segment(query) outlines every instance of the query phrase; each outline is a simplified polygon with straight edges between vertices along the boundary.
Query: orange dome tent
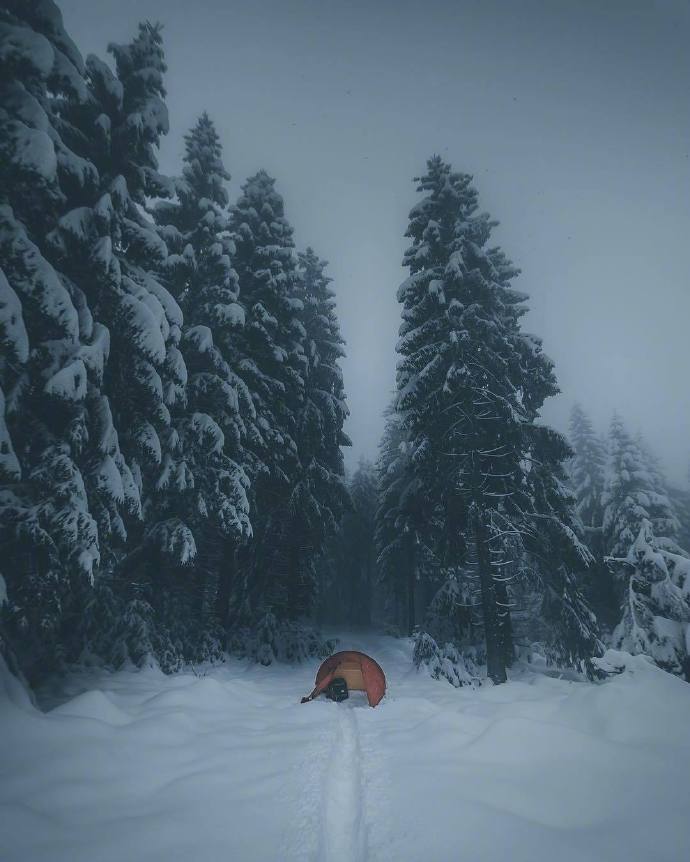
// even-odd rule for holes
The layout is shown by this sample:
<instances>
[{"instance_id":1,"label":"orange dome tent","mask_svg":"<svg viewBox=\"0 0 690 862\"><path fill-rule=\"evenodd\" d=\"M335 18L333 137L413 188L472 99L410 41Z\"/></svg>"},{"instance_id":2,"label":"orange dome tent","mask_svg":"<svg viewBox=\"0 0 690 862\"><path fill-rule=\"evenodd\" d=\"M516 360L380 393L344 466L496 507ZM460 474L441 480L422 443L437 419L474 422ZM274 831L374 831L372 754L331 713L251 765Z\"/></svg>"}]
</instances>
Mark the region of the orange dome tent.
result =
<instances>
[{"instance_id":1,"label":"orange dome tent","mask_svg":"<svg viewBox=\"0 0 690 862\"><path fill-rule=\"evenodd\" d=\"M319 696L330 684L335 678L342 678L346 681L348 690L357 690L366 692L368 700L370 706L375 707L381 700L385 694L386 682L383 670L375 660L363 653L356 651L341 651L326 659L321 665L317 673L314 690L306 697L302 698L301 702L305 703Z\"/></svg>"}]
</instances>

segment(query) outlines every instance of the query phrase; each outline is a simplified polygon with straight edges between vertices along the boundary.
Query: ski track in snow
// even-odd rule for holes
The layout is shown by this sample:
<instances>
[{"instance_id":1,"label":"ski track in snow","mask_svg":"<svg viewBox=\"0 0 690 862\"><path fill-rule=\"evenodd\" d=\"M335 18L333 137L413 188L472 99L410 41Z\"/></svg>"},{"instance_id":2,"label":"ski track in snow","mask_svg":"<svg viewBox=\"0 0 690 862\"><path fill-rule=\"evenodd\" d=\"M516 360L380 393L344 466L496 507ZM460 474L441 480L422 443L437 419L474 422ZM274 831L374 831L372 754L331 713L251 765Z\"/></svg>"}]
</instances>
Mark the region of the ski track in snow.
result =
<instances>
[{"instance_id":1,"label":"ski track in snow","mask_svg":"<svg viewBox=\"0 0 690 862\"><path fill-rule=\"evenodd\" d=\"M356 709L348 706L338 711L336 733L332 747L323 789L321 842L318 857L319 862L367 862L366 837L363 819L363 792L361 774L361 756Z\"/></svg>"}]
</instances>

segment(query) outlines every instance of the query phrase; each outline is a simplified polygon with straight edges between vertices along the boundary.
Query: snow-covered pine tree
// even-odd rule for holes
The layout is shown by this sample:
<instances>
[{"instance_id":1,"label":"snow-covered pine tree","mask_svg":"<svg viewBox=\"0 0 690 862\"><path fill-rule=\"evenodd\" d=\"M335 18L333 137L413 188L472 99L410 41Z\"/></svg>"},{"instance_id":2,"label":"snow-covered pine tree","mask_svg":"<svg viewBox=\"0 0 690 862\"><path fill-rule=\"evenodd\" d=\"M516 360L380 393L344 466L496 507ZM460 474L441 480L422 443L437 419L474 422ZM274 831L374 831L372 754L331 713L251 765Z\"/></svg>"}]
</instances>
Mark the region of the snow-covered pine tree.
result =
<instances>
[{"instance_id":1,"label":"snow-covered pine tree","mask_svg":"<svg viewBox=\"0 0 690 862\"><path fill-rule=\"evenodd\" d=\"M652 522L643 517L638 534L625 557L611 561L626 570L627 587L623 607L623 617L613 636L614 647L636 654L642 653L650 656L659 667L690 681L690 558L669 551L655 539Z\"/></svg>"},{"instance_id":2,"label":"snow-covered pine tree","mask_svg":"<svg viewBox=\"0 0 690 862\"><path fill-rule=\"evenodd\" d=\"M573 454L563 435L536 423L531 430L532 444L527 453L529 460L526 481L530 503L521 524L520 516L514 513L512 523L518 526L521 538L518 546L511 542L515 550L524 549L523 566L533 570L528 577L541 597L537 626L541 631L548 662L559 667L575 667L591 677L599 675L590 659L601 655L604 649L599 633L598 620L580 586L583 570L596 563L582 539L582 527L575 515L576 499L566 480L566 462Z\"/></svg>"},{"instance_id":3,"label":"snow-covered pine tree","mask_svg":"<svg viewBox=\"0 0 690 862\"><path fill-rule=\"evenodd\" d=\"M242 602L245 616L270 608L278 619L288 616L290 495L298 477L299 457L297 444L298 418L304 401L307 358L304 350L305 332L301 319L304 310L292 229L285 217L283 199L275 190L275 181L263 170L243 184L241 196L231 211L231 227L235 244L233 263L239 277L241 301L245 311L245 325L237 334L238 346L244 358L236 369L251 394L261 437L247 442L256 455L249 469L252 486L253 535L250 558L241 562L246 589Z\"/></svg>"},{"instance_id":4,"label":"snow-covered pine tree","mask_svg":"<svg viewBox=\"0 0 690 862\"><path fill-rule=\"evenodd\" d=\"M600 535L603 516L602 498L605 486L607 454L601 439L594 430L589 417L579 404L574 404L570 416L570 441L574 454L569 466L577 502L576 511L588 535Z\"/></svg>"},{"instance_id":5,"label":"snow-covered pine tree","mask_svg":"<svg viewBox=\"0 0 690 862\"><path fill-rule=\"evenodd\" d=\"M449 643L457 647L475 644L473 588L476 580L476 573L471 569L476 568L476 560L469 560L461 571L450 570L429 604L423 620L423 630L438 644L442 645Z\"/></svg>"},{"instance_id":6,"label":"snow-covered pine tree","mask_svg":"<svg viewBox=\"0 0 690 862\"><path fill-rule=\"evenodd\" d=\"M2 393L0 504L1 537L8 581L10 628L20 660L30 679L58 664L63 652L64 608L73 593L91 585L100 554L98 530L86 491L94 467L84 458L90 437L98 433L88 408L89 394L98 384L97 365L103 361L103 335L95 328L81 290L56 266L49 235L68 208L94 197L99 177L94 166L73 150L71 128L62 115L88 99L81 56L64 30L59 10L50 0L9 2L0 9L0 300L1 320L0 389Z\"/></svg>"},{"instance_id":7,"label":"snow-covered pine tree","mask_svg":"<svg viewBox=\"0 0 690 862\"><path fill-rule=\"evenodd\" d=\"M329 285L331 280L325 273L326 262L319 259L310 247L299 256L300 298L304 306L300 319L304 332L306 363L304 374L304 397L298 409L296 435L299 464L289 499L290 519L288 557L288 603L290 615L298 616L309 612L315 593L314 562L323 551L326 540L334 534L348 505L348 494L345 486L342 447L350 443L343 430L344 421L348 415L339 360L344 355L343 344L335 309L335 296Z\"/></svg>"},{"instance_id":8,"label":"snow-covered pine tree","mask_svg":"<svg viewBox=\"0 0 690 862\"><path fill-rule=\"evenodd\" d=\"M203 112L195 124L184 136L185 152L181 177L174 180L176 196L174 200L159 200L155 208L156 220L170 252L165 262L166 280L186 315L194 312L202 286L219 280L226 292L218 296L219 304L224 307L225 317L217 317L216 322L236 326L243 316L242 311L236 304L238 291L237 278L232 269L230 258L220 259L228 250L228 216L229 198L226 186L231 178L223 162L222 146L214 123L207 113Z\"/></svg>"},{"instance_id":9,"label":"snow-covered pine tree","mask_svg":"<svg viewBox=\"0 0 690 862\"><path fill-rule=\"evenodd\" d=\"M669 495L680 525L678 536L678 541L685 554L690 554L690 487L686 485L684 488L673 486L669 488ZM690 471L688 471L688 477L690 480Z\"/></svg>"},{"instance_id":10,"label":"snow-covered pine tree","mask_svg":"<svg viewBox=\"0 0 690 862\"><path fill-rule=\"evenodd\" d=\"M113 586L121 602L132 604L119 615L131 623L127 631L117 619L108 628L113 637L95 631L88 614L83 616L85 637L98 652L122 656L121 639L131 656L150 653L139 641L154 645L168 667L174 650L152 630L155 616L165 611L169 575L195 558L196 548L193 533L180 515L185 509L184 501L193 491L194 479L171 414L184 404L187 372L179 346L183 316L178 304L155 276L169 254L147 209L148 199L171 194L174 186L157 172L156 146L168 127L163 78L165 67L159 26L144 23L130 45L111 45L117 72L92 55L87 58L86 74L89 96L82 108L68 115L82 146L99 172L98 198L92 207L75 207L64 216L52 236L55 255L84 293L93 316L109 339L108 360L103 370L102 399L99 406L101 425L99 448L105 453L117 443L122 459L112 458L101 482L126 504L127 518L107 527L127 543L125 548L114 543L101 589L105 606L118 607L116 599L104 593Z\"/></svg>"},{"instance_id":11,"label":"snow-covered pine tree","mask_svg":"<svg viewBox=\"0 0 690 862\"><path fill-rule=\"evenodd\" d=\"M652 521L652 511L666 515L668 510L655 489L654 480L639 444L628 432L620 416L614 413L611 423L609 437L609 465L607 482L603 499L604 507L603 531L605 552L609 557L625 558L629 549L638 537L644 519ZM661 527L667 519L663 517L657 521Z\"/></svg>"},{"instance_id":12,"label":"snow-covered pine tree","mask_svg":"<svg viewBox=\"0 0 690 862\"><path fill-rule=\"evenodd\" d=\"M425 197L412 209L407 234L413 242L403 259L411 274L397 292L403 308L398 348L397 407L408 439L410 470L419 485L421 499L437 501L444 515L443 532L462 536L476 548L487 651L488 676L496 682L504 682L512 651L508 588L500 572L510 561L505 536L518 537L533 555L541 550L558 554L548 562L553 572L563 561L564 544L590 559L571 527L572 510L563 490L561 461L572 453L557 433L535 423L545 398L558 392L552 362L543 354L539 338L521 332L519 320L524 313L526 296L512 289L509 282L518 272L499 249L486 246L494 224L486 214L477 214L477 194L468 175L455 172L437 156L427 162L427 173L417 181Z\"/></svg>"},{"instance_id":13,"label":"snow-covered pine tree","mask_svg":"<svg viewBox=\"0 0 690 862\"><path fill-rule=\"evenodd\" d=\"M664 544L666 549L674 553L683 553L678 543L681 526L676 509L669 493L669 489L661 462L642 435L638 434L635 439L642 457L643 463L649 475L651 489L648 493L649 502L648 507L649 517L657 542Z\"/></svg>"},{"instance_id":14,"label":"snow-covered pine tree","mask_svg":"<svg viewBox=\"0 0 690 862\"><path fill-rule=\"evenodd\" d=\"M603 563L604 549L603 522L604 512L603 498L606 486L607 454L605 442L595 431L587 414L579 404L574 404L570 417L570 441L574 454L568 465L570 479L576 498L576 513L583 527L585 541L595 560L584 574L584 582L594 610L601 621L613 626L618 622L619 606L610 569Z\"/></svg>"},{"instance_id":15,"label":"snow-covered pine tree","mask_svg":"<svg viewBox=\"0 0 690 862\"><path fill-rule=\"evenodd\" d=\"M188 370L187 401L178 427L196 480L187 519L193 526L198 548L195 571L201 629L217 621L225 626L232 586L236 548L250 533L248 491L249 481L244 469L252 455L244 448L247 438L256 440L255 409L247 387L234 370L243 362L237 333L244 323L244 311L238 301L239 283L231 258L234 248L228 232L228 196L225 184L230 177L223 164L221 143L212 120L205 112L186 136L183 175L176 183L176 201L159 201L154 214L171 253L163 263L163 278L183 308L182 348Z\"/></svg>"},{"instance_id":16,"label":"snow-covered pine tree","mask_svg":"<svg viewBox=\"0 0 690 862\"><path fill-rule=\"evenodd\" d=\"M110 140L109 157L113 172L107 177L113 204L113 227L117 242L115 253L120 265L122 297L119 303L120 317L106 379L123 446L141 489L144 512L144 532L132 538L128 566L130 580L141 578L146 585L143 597L153 608L163 628L175 626L180 613L172 596L175 573L193 561L197 552L195 537L187 519L197 484L185 444L189 442L177 422L186 405L187 369L179 346L184 317L178 304L158 278L169 251L157 230L148 206L149 199L173 195L174 183L158 173L157 151L161 136L169 131L163 77L166 70L160 26L144 22L130 44L108 46L115 60L116 79L92 56L86 60L90 78L109 119ZM174 655L175 649L166 645L161 648L166 655Z\"/></svg>"}]
</instances>

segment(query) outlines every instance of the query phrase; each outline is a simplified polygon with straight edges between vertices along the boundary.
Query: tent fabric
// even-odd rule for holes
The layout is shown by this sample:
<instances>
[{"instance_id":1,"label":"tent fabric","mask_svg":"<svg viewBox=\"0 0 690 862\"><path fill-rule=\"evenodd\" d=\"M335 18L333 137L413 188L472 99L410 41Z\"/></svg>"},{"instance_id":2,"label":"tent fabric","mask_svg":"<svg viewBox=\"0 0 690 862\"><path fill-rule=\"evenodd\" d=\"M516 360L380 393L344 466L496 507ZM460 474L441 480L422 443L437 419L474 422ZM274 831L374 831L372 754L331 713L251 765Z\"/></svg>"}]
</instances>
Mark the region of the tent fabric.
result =
<instances>
[{"instance_id":1,"label":"tent fabric","mask_svg":"<svg viewBox=\"0 0 690 862\"><path fill-rule=\"evenodd\" d=\"M316 676L315 687L309 696L302 699L303 703L318 697L328 686L334 678L341 677L345 679L349 690L362 690L366 693L370 706L375 707L385 695L386 683L384 672L378 663L371 657L358 651L341 651L327 658L320 666Z\"/></svg>"}]
</instances>

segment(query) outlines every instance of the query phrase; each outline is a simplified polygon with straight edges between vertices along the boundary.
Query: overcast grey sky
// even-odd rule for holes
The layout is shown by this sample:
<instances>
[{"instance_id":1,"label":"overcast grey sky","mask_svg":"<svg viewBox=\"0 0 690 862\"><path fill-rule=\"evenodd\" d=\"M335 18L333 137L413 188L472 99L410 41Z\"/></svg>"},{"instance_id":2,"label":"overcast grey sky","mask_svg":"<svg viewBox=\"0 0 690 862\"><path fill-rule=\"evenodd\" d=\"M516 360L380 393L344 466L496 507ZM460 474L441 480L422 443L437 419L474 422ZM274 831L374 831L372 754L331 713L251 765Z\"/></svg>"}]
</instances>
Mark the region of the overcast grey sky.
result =
<instances>
[{"instance_id":1,"label":"overcast grey sky","mask_svg":"<svg viewBox=\"0 0 690 862\"><path fill-rule=\"evenodd\" d=\"M543 419L566 431L570 405L578 399L604 431L615 408L651 441L675 481L684 482L690 456L690 6L686 0L457 0L243 0L59 0L68 29L82 51L104 55L108 41L128 41L140 19L160 20L165 26L171 132L162 149L162 170L179 171L184 133L204 108L214 117L222 137L233 199L245 178L262 166L276 176L299 247L311 244L330 264L348 356L344 363L353 444L349 465L362 454L374 458L394 377L398 310L394 293L404 274L400 266L408 211L417 199L411 179L424 169L426 158L436 152L475 178L482 207L502 222L494 237L523 271L515 286L531 295L531 310L523 325L543 338L545 349L555 361L562 394L545 405Z\"/></svg>"}]
</instances>

